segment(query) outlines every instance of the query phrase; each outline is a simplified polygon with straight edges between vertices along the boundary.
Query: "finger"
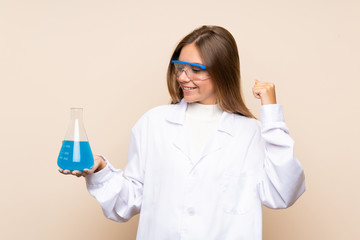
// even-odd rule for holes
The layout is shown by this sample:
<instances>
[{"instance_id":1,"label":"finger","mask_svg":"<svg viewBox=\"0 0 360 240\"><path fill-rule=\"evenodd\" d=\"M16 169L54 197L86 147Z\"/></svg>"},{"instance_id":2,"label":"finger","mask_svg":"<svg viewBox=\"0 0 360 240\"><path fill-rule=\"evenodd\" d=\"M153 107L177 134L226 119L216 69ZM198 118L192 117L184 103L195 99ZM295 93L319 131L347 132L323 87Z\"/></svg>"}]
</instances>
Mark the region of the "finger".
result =
<instances>
[{"instance_id":1,"label":"finger","mask_svg":"<svg viewBox=\"0 0 360 240\"><path fill-rule=\"evenodd\" d=\"M75 170L71 172L73 173L72 174L78 177L81 177L82 175L82 171Z\"/></svg>"},{"instance_id":2,"label":"finger","mask_svg":"<svg viewBox=\"0 0 360 240\"><path fill-rule=\"evenodd\" d=\"M259 81L260 80L255 80L255 86L265 86L270 83L267 82Z\"/></svg>"},{"instance_id":3,"label":"finger","mask_svg":"<svg viewBox=\"0 0 360 240\"><path fill-rule=\"evenodd\" d=\"M85 177L86 177L90 174L89 169L84 169L82 173L82 176Z\"/></svg>"},{"instance_id":4,"label":"finger","mask_svg":"<svg viewBox=\"0 0 360 240\"><path fill-rule=\"evenodd\" d=\"M261 97L260 92L258 88L254 87L253 90L253 94L255 98L260 99Z\"/></svg>"},{"instance_id":5,"label":"finger","mask_svg":"<svg viewBox=\"0 0 360 240\"><path fill-rule=\"evenodd\" d=\"M67 175L71 172L68 170L58 169L59 172L64 175Z\"/></svg>"},{"instance_id":6,"label":"finger","mask_svg":"<svg viewBox=\"0 0 360 240\"><path fill-rule=\"evenodd\" d=\"M275 86L271 83L267 83L267 84L256 86L254 86L254 91L255 91L261 94L261 95L264 94L269 94L275 91Z\"/></svg>"},{"instance_id":7,"label":"finger","mask_svg":"<svg viewBox=\"0 0 360 240\"><path fill-rule=\"evenodd\" d=\"M261 87L269 89L274 88L275 88L275 84L271 82L257 82L254 87Z\"/></svg>"},{"instance_id":8,"label":"finger","mask_svg":"<svg viewBox=\"0 0 360 240\"><path fill-rule=\"evenodd\" d=\"M261 93L264 88L265 87L260 85L256 85L254 86L253 87L253 92L255 92L259 94Z\"/></svg>"},{"instance_id":9,"label":"finger","mask_svg":"<svg viewBox=\"0 0 360 240\"><path fill-rule=\"evenodd\" d=\"M70 174L71 172L68 170L63 170L62 173L66 175Z\"/></svg>"},{"instance_id":10,"label":"finger","mask_svg":"<svg viewBox=\"0 0 360 240\"><path fill-rule=\"evenodd\" d=\"M264 92L263 91L267 90L263 87L259 86L256 87L253 88L253 89L256 93L260 94Z\"/></svg>"},{"instance_id":11,"label":"finger","mask_svg":"<svg viewBox=\"0 0 360 240\"><path fill-rule=\"evenodd\" d=\"M91 169L85 169L84 168L83 173L87 175L93 173L93 170Z\"/></svg>"},{"instance_id":12,"label":"finger","mask_svg":"<svg viewBox=\"0 0 360 240\"><path fill-rule=\"evenodd\" d=\"M255 81L255 85L259 85L265 83L262 81L260 81L256 79L253 81Z\"/></svg>"}]
</instances>

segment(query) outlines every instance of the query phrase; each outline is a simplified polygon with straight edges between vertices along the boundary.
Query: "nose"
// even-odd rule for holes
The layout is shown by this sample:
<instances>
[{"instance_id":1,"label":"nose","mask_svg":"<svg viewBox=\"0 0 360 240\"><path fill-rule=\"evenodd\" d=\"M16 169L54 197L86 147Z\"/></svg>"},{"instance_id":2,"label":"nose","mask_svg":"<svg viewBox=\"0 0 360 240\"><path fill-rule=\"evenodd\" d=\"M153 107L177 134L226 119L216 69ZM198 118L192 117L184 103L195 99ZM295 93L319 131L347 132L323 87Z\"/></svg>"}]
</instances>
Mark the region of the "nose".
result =
<instances>
[{"instance_id":1,"label":"nose","mask_svg":"<svg viewBox=\"0 0 360 240\"><path fill-rule=\"evenodd\" d=\"M179 82L187 82L191 81L188 76L186 72L186 70L183 70L177 78Z\"/></svg>"}]
</instances>

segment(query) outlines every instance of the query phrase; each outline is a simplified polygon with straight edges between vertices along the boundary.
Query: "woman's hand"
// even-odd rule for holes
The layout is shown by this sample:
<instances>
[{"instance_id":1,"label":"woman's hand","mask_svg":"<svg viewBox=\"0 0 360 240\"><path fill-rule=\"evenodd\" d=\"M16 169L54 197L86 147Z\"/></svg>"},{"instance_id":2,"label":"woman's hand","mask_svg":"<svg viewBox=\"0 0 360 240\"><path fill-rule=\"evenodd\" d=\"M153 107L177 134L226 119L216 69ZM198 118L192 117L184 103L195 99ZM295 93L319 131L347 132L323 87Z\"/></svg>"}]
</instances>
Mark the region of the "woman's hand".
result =
<instances>
[{"instance_id":1,"label":"woman's hand","mask_svg":"<svg viewBox=\"0 0 360 240\"><path fill-rule=\"evenodd\" d=\"M255 84L252 90L253 90L253 94L257 99L261 99L261 105L270 104L276 104L276 97L275 90L275 86L273 83L269 82L264 82L256 80L255 79Z\"/></svg>"},{"instance_id":2,"label":"woman's hand","mask_svg":"<svg viewBox=\"0 0 360 240\"><path fill-rule=\"evenodd\" d=\"M73 175L79 177L83 176L84 177L92 173L97 172L101 170L106 167L107 164L103 158L99 156L94 156L94 164L92 168L90 169L85 169L82 171L74 170L74 171L59 169L59 172L65 175Z\"/></svg>"}]
</instances>

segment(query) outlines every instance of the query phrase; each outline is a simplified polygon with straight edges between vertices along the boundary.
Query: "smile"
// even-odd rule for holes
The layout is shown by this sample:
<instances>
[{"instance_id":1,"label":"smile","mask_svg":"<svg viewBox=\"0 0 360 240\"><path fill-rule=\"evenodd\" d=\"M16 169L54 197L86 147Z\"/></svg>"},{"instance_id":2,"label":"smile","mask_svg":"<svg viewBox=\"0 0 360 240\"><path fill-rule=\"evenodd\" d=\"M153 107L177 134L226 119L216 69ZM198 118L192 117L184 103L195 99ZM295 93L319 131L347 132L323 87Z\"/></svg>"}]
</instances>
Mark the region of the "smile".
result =
<instances>
[{"instance_id":1,"label":"smile","mask_svg":"<svg viewBox=\"0 0 360 240\"><path fill-rule=\"evenodd\" d=\"M192 90L198 88L196 87L183 87L184 90Z\"/></svg>"}]
</instances>

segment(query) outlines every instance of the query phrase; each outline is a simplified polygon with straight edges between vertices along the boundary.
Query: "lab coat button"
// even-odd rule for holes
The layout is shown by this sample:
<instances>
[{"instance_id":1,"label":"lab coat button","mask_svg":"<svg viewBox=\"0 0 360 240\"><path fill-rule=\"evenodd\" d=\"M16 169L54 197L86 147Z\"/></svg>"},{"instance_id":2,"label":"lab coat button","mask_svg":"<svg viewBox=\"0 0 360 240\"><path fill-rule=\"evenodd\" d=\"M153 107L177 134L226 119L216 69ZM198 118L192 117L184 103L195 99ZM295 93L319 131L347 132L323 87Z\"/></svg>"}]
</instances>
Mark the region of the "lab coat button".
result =
<instances>
[{"instance_id":1,"label":"lab coat button","mask_svg":"<svg viewBox=\"0 0 360 240\"><path fill-rule=\"evenodd\" d=\"M189 215L192 216L195 214L195 210L192 208L188 208L188 210L187 210Z\"/></svg>"}]
</instances>

